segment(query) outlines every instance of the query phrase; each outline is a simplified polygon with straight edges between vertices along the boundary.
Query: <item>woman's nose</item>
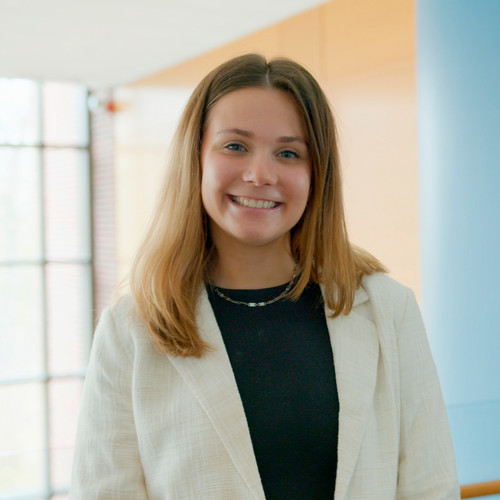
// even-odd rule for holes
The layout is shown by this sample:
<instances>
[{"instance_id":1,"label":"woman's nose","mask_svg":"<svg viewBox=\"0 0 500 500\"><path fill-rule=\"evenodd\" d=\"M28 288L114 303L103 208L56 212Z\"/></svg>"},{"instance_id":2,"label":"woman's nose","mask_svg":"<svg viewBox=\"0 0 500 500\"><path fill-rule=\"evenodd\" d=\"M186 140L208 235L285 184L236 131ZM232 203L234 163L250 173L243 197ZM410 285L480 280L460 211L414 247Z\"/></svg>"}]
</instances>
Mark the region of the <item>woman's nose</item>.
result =
<instances>
[{"instance_id":1,"label":"woman's nose","mask_svg":"<svg viewBox=\"0 0 500 500\"><path fill-rule=\"evenodd\" d=\"M259 155L248 162L241 178L246 182L250 182L257 186L268 185L272 185L276 183L278 179L276 167L273 163L272 159L263 155Z\"/></svg>"}]
</instances>

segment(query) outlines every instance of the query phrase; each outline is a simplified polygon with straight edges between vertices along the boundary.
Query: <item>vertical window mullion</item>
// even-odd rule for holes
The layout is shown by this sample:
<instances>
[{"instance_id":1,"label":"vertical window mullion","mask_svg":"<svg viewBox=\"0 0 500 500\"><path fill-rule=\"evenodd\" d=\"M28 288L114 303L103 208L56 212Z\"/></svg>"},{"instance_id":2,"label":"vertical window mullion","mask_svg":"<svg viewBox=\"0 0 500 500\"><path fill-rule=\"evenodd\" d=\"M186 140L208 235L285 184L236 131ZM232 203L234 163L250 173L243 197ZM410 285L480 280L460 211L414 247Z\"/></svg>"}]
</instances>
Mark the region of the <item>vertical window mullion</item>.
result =
<instances>
[{"instance_id":1,"label":"vertical window mullion","mask_svg":"<svg viewBox=\"0 0 500 500\"><path fill-rule=\"evenodd\" d=\"M41 249L42 300L43 314L43 353L44 385L43 389L44 401L44 410L45 446L45 477L46 491L45 496L46 500L50 500L51 496L51 467L50 444L50 419L49 382L48 337L48 315L47 292L47 268L46 245L46 228L45 205L45 147L43 121L43 105L42 84L39 82L38 87L39 91L38 95L40 112L39 113L39 134L41 141L41 147L39 148L40 160L40 213L42 230Z\"/></svg>"},{"instance_id":2,"label":"vertical window mullion","mask_svg":"<svg viewBox=\"0 0 500 500\"><path fill-rule=\"evenodd\" d=\"M94 312L96 309L95 276L96 268L94 264L94 258L95 252L94 246L95 242L94 237L94 214L93 191L94 184L93 173L92 138L92 128L90 111L88 104L90 96L90 92L87 90L86 100L87 120L87 134L88 140L87 144L88 158L87 166L88 184L89 188L87 193L89 202L88 205L89 209L87 214L89 222L90 254L90 295L90 303L92 314L89 322L90 328L87 346L86 358L89 358L93 338L94 326Z\"/></svg>"}]
</instances>

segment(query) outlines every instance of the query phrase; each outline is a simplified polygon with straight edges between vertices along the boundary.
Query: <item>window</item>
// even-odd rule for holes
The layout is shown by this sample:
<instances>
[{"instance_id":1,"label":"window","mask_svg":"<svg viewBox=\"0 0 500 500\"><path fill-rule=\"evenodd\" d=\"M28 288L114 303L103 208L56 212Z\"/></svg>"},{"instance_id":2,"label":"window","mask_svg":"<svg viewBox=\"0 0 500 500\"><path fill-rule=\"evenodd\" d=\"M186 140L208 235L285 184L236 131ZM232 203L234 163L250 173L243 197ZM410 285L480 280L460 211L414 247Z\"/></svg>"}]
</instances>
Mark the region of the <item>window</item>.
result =
<instances>
[{"instance_id":1,"label":"window","mask_svg":"<svg viewBox=\"0 0 500 500\"><path fill-rule=\"evenodd\" d=\"M0 437L0 499L66 499L69 485L75 433L84 376L92 337L93 317L90 166L89 157L89 125L86 88L77 84L0 79Z\"/></svg>"}]
</instances>

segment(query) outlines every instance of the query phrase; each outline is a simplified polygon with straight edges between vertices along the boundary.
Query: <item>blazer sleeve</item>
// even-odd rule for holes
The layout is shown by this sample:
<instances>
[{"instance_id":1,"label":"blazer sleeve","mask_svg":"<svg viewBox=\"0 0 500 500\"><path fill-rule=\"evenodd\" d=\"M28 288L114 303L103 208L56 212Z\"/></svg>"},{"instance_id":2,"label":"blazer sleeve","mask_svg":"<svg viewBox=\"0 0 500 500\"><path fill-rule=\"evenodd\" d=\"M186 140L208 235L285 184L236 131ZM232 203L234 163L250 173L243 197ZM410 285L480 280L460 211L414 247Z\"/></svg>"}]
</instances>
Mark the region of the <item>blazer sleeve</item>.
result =
<instances>
[{"instance_id":1,"label":"blazer sleeve","mask_svg":"<svg viewBox=\"0 0 500 500\"><path fill-rule=\"evenodd\" d=\"M397 500L415 500L424 498L428 500L458 500L460 496L452 444L447 418L436 369L433 361L420 312L413 293L407 289L407 297L404 311L398 331L398 340L400 375L401 421L399 470Z\"/></svg>"},{"instance_id":2,"label":"blazer sleeve","mask_svg":"<svg viewBox=\"0 0 500 500\"><path fill-rule=\"evenodd\" d=\"M118 329L111 308L103 313L95 334L84 390L77 435L74 458L70 500L89 500L93 499L120 500L127 499L142 500L148 498L139 452L134 420L132 400L133 346L129 332Z\"/></svg>"}]
</instances>

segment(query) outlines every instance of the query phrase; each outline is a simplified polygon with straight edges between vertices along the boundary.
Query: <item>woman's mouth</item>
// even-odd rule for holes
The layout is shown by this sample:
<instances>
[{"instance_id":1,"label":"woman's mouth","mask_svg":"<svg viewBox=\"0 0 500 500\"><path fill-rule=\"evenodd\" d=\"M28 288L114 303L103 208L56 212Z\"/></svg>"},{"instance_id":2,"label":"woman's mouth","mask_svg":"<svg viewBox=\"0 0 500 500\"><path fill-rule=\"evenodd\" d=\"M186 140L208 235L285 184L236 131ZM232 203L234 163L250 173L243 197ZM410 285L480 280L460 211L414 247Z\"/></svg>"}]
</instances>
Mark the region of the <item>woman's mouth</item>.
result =
<instances>
[{"instance_id":1,"label":"woman's mouth","mask_svg":"<svg viewBox=\"0 0 500 500\"><path fill-rule=\"evenodd\" d=\"M264 200L248 198L243 197L239 196L234 196L230 195L230 199L236 204L245 207L267 209L271 209L277 207L280 203L268 200Z\"/></svg>"}]
</instances>

